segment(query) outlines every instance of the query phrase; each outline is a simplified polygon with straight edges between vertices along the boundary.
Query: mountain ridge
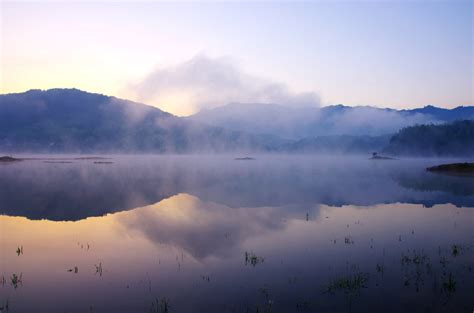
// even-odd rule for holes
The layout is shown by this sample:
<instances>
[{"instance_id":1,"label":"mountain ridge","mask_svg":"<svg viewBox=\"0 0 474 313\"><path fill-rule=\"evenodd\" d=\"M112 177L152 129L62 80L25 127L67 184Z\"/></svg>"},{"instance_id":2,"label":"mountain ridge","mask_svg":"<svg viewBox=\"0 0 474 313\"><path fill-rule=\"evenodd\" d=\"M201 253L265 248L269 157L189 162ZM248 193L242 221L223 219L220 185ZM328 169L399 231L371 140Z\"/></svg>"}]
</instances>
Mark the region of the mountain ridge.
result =
<instances>
[{"instance_id":1,"label":"mountain ridge","mask_svg":"<svg viewBox=\"0 0 474 313\"><path fill-rule=\"evenodd\" d=\"M377 136L391 134L404 127L420 124L451 122L457 119L474 119L474 106L461 106L451 109L438 108L430 105L421 108L400 110L389 108L381 108L370 106L346 106L341 104L322 107L314 107L292 108L277 104L247 103L243 104L231 103L212 109L201 111L186 118L191 120L206 124L234 130L252 129L256 133L277 134L285 139L298 140L304 138L318 136L345 135L364 135Z\"/></svg>"},{"instance_id":2,"label":"mountain ridge","mask_svg":"<svg viewBox=\"0 0 474 313\"><path fill-rule=\"evenodd\" d=\"M383 109L367 106L353 107L338 105L317 108L305 107L295 108L272 104L232 103L222 107L201 112L215 117L214 122L193 117L179 117L152 106L114 97L72 89L55 88L47 90L32 89L26 92L0 95L0 152L34 152L57 153L67 152L78 153L206 153L229 152L326 153L364 153L382 150L394 134L407 127L423 124L441 124L459 119L474 119L474 107L462 106L452 109L446 109L430 106L407 110ZM215 114L223 110L226 114Z\"/></svg>"},{"instance_id":3,"label":"mountain ridge","mask_svg":"<svg viewBox=\"0 0 474 313\"><path fill-rule=\"evenodd\" d=\"M132 151L182 153L194 151L229 151L243 149L247 150L265 148L265 142L279 139L228 130L188 121L154 107L126 100L94 93L90 93L75 89L51 89L47 90L33 90L23 93L0 95L0 149L7 151L32 151L59 152L63 151L82 152L91 151L112 152L116 151L121 152Z\"/></svg>"}]
</instances>

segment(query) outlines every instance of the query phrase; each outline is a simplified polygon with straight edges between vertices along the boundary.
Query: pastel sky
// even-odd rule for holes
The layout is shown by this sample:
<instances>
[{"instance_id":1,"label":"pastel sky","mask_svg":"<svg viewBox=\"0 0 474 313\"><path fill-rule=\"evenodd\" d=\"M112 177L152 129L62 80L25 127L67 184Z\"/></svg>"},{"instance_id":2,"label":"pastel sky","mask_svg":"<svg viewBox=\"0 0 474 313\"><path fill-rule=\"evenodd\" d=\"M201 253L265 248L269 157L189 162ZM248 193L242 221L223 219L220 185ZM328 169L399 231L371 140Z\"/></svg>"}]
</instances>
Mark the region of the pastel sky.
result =
<instances>
[{"instance_id":1,"label":"pastel sky","mask_svg":"<svg viewBox=\"0 0 474 313\"><path fill-rule=\"evenodd\" d=\"M324 105L340 103L351 105L369 105L398 108L411 108L431 104L444 107L474 104L473 77L473 1L327 1L287 2L266 1L258 2L126 2L111 1L93 2L1 2L1 68L0 93L21 92L26 90L70 87L122 97L150 104L179 115L187 115L203 108L213 107L234 101L257 102L285 102L290 105Z\"/></svg>"}]
</instances>

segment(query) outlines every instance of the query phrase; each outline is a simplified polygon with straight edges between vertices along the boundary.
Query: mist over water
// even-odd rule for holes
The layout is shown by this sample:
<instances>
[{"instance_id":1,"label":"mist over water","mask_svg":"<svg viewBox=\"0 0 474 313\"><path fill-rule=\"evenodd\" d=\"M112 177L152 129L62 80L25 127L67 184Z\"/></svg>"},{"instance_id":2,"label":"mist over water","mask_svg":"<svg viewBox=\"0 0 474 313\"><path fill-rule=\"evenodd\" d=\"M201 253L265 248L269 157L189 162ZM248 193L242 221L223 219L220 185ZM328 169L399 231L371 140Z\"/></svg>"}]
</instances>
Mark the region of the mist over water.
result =
<instances>
[{"instance_id":1,"label":"mist over water","mask_svg":"<svg viewBox=\"0 0 474 313\"><path fill-rule=\"evenodd\" d=\"M31 219L76 220L134 208L155 203L181 193L186 193L204 200L223 204L232 207L301 206L318 203L334 206L349 205L369 205L400 202L422 204L426 206L449 203L459 206L474 206L474 183L472 178L442 175L426 172L425 167L456 160L450 159L424 159L370 160L363 156L317 156L259 155L253 160L235 160L236 155L200 156L185 155L165 156L154 155L130 156L109 156L104 159L79 159L75 156L55 156L61 160L45 160L43 155L39 160L28 160L12 164L0 164L0 213L25 216Z\"/></svg>"},{"instance_id":2,"label":"mist over water","mask_svg":"<svg viewBox=\"0 0 474 313\"><path fill-rule=\"evenodd\" d=\"M469 292L474 288L473 257L474 177L429 173L425 167L459 160L433 159L370 160L361 156L320 156L256 155L247 160L236 160L240 155L197 156L189 155L106 156L103 160L69 156L27 156L35 159L0 165L0 275L6 279L0 286L0 308L8 302L11 312L162 312L166 305L173 312L361 312L373 311L396 312L471 312L473 305ZM21 278L19 283L12 280L14 274Z\"/></svg>"}]
</instances>

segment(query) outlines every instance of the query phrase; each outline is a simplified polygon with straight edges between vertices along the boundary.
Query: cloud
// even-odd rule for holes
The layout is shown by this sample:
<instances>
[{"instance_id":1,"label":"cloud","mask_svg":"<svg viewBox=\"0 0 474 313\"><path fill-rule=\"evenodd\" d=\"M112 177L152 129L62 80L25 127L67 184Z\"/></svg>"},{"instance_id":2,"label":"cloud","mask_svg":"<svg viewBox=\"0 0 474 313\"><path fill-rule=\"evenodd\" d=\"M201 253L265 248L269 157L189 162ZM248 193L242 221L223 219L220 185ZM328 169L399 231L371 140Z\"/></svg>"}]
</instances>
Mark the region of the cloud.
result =
<instances>
[{"instance_id":1,"label":"cloud","mask_svg":"<svg viewBox=\"0 0 474 313\"><path fill-rule=\"evenodd\" d=\"M213 108L233 102L254 103L273 103L291 106L319 106L320 100L318 95L314 92L294 93L284 84L271 81L244 73L230 58L213 58L200 54L187 61L172 67L159 68L147 75L144 79L137 83L131 84L127 87L127 93L138 101L153 105L178 115L185 115L194 113L200 110Z\"/></svg>"},{"instance_id":2,"label":"cloud","mask_svg":"<svg viewBox=\"0 0 474 313\"><path fill-rule=\"evenodd\" d=\"M212 202L203 202L199 198L185 194L179 194L160 202L130 211L115 215L114 218L128 231L135 231L142 234L155 244L169 244L184 250L196 259L204 259L208 257L222 257L230 254L232 250L238 247L249 238L264 234L273 231L282 229L286 226L282 219L278 218L282 212L272 207L264 207L257 210L250 208L241 208L235 209Z\"/></svg>"},{"instance_id":3,"label":"cloud","mask_svg":"<svg viewBox=\"0 0 474 313\"><path fill-rule=\"evenodd\" d=\"M359 107L356 109L351 109L334 116L332 120L332 124L334 127L334 134L376 135L394 133L402 128L418 124L441 123L431 116L419 113L413 114L405 114L401 112L391 110L387 110L371 107Z\"/></svg>"}]
</instances>

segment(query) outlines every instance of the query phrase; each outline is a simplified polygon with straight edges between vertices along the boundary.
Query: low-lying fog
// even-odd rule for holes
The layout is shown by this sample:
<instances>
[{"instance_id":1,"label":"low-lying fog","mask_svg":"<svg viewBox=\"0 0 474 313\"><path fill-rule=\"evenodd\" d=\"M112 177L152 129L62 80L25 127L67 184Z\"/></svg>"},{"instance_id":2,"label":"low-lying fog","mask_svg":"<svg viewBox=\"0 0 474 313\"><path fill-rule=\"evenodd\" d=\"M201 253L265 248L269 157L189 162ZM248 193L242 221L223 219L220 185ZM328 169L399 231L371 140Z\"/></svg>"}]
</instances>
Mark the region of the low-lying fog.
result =
<instances>
[{"instance_id":1,"label":"low-lying fog","mask_svg":"<svg viewBox=\"0 0 474 313\"><path fill-rule=\"evenodd\" d=\"M180 193L188 193L203 200L217 202L233 207L295 206L315 203L339 206L344 204L367 205L402 202L422 204L428 206L441 203L451 203L458 206L474 206L474 179L470 177L449 176L426 172L426 167L457 160L428 159L371 160L364 156L310 156L258 155L249 160L238 160L239 155L200 156L178 155L150 155L128 156L109 155L96 158L70 155L28 155L24 161L0 165L0 213L24 216L35 219L74 220L133 208L154 203Z\"/></svg>"},{"instance_id":2,"label":"low-lying fog","mask_svg":"<svg viewBox=\"0 0 474 313\"><path fill-rule=\"evenodd\" d=\"M188 155L90 156L58 155L22 155L23 160L0 163L0 306L14 312L76 313L83 312L216 312L421 312L471 312L473 305L474 274L472 270L473 248L474 177L445 175L426 171L426 167L443 163L469 160L424 159L373 160L364 156L233 155L204 156Z\"/></svg>"}]
</instances>

